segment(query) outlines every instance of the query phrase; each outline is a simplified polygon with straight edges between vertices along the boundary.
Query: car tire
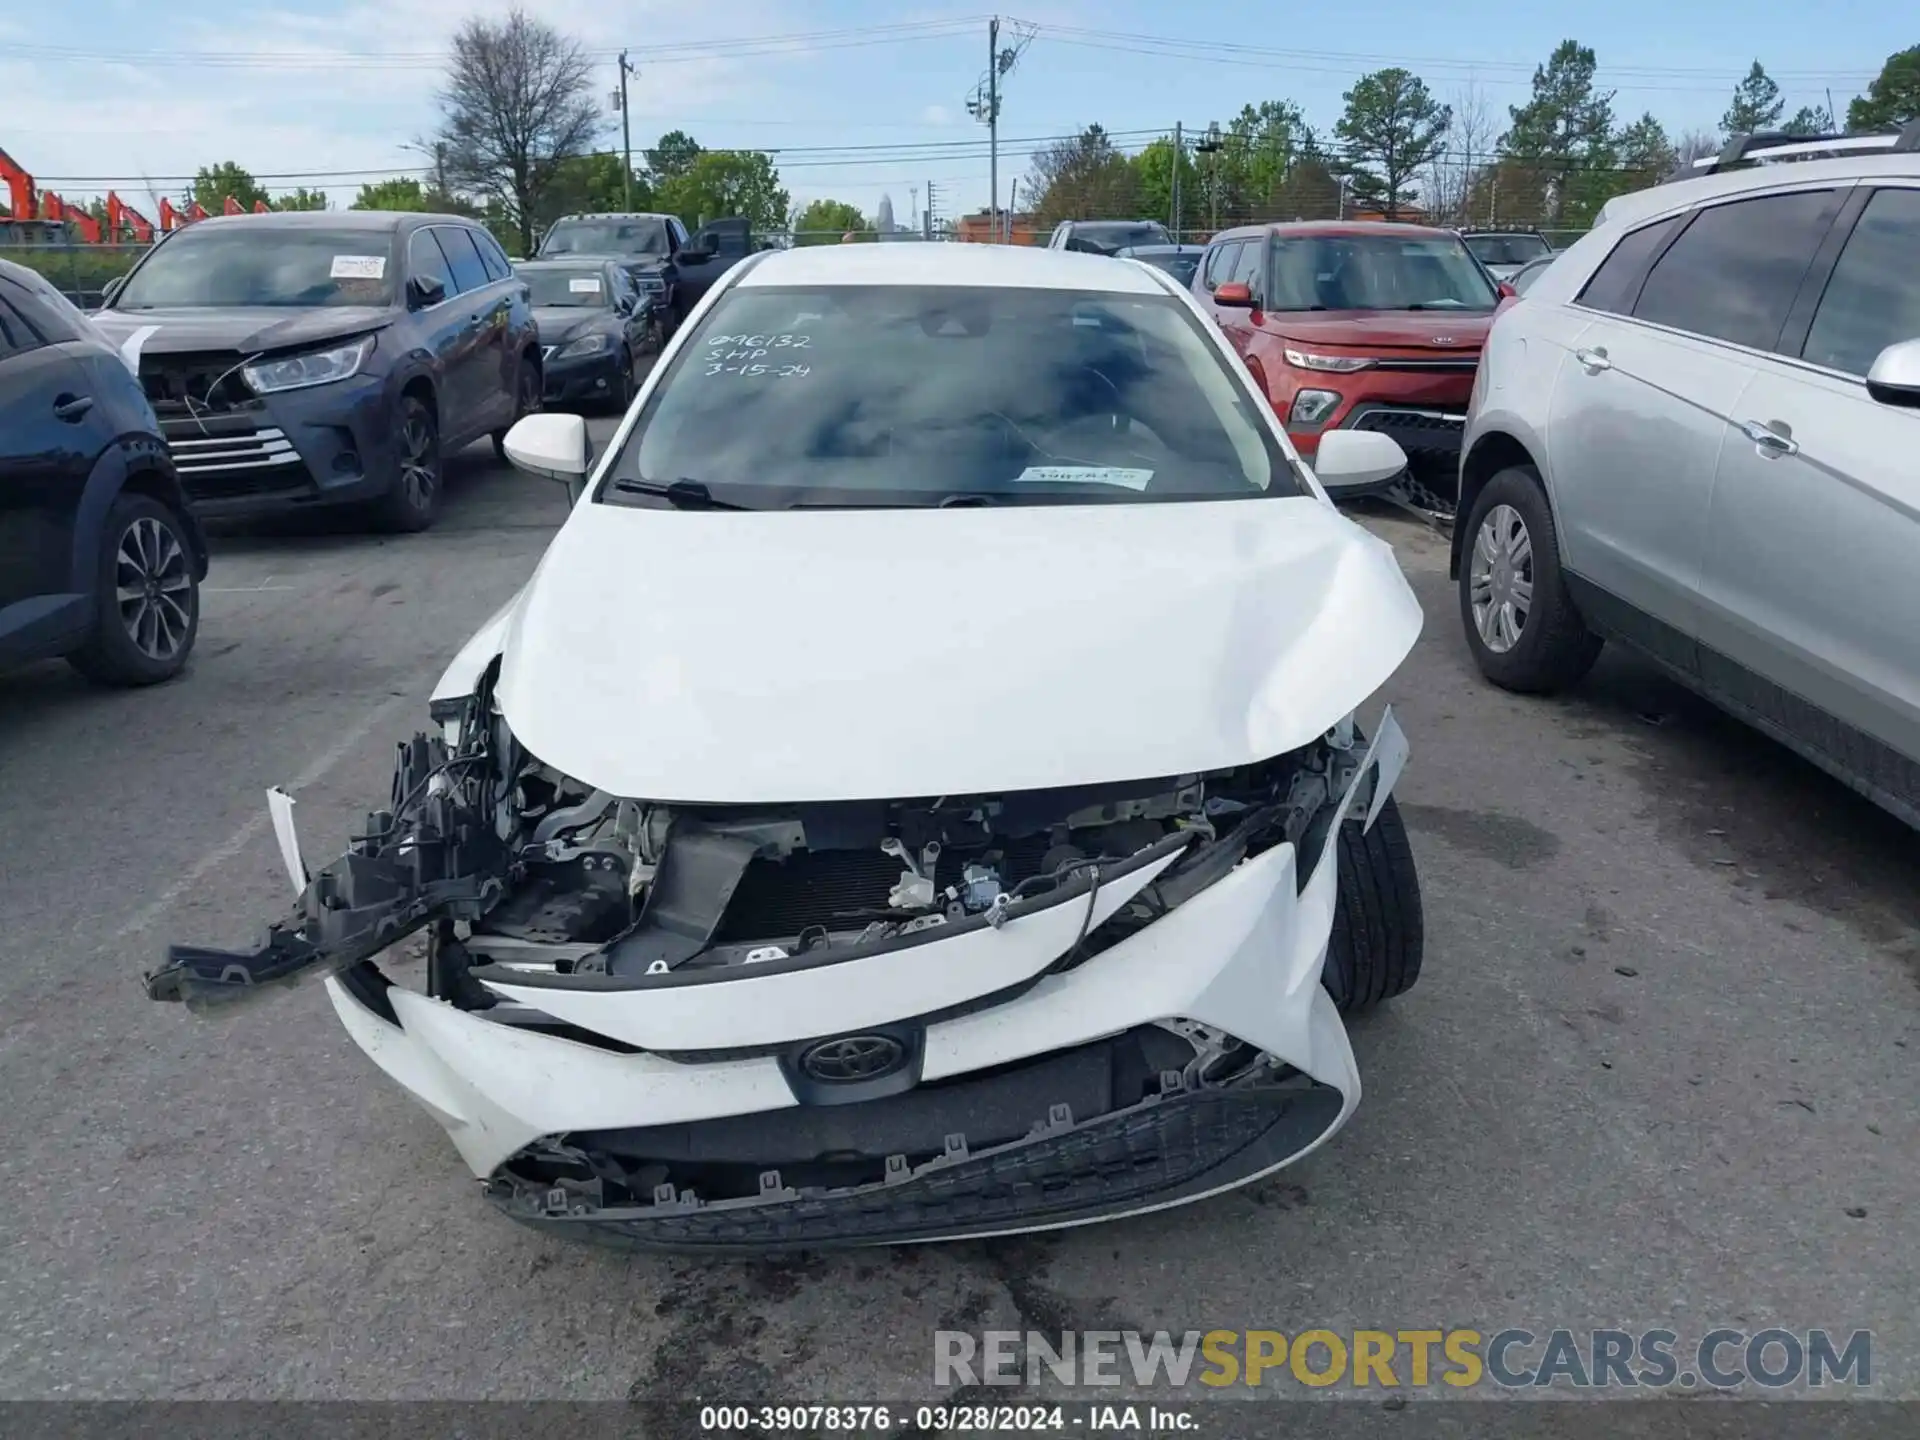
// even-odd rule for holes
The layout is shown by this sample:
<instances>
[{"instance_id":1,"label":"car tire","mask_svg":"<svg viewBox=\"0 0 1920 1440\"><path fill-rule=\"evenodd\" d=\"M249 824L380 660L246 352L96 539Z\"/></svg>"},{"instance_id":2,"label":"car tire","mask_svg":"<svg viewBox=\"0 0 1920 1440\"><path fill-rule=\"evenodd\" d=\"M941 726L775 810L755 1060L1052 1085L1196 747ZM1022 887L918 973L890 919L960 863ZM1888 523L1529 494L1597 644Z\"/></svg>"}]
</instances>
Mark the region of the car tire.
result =
<instances>
[{"instance_id":1,"label":"car tire","mask_svg":"<svg viewBox=\"0 0 1920 1440\"><path fill-rule=\"evenodd\" d=\"M1322 982L1342 1016L1359 1015L1412 988L1420 974L1424 949L1424 916L1418 876L1407 832L1393 796L1387 797L1370 830L1357 821L1342 823L1338 839L1337 868L1338 894Z\"/></svg>"},{"instance_id":2,"label":"car tire","mask_svg":"<svg viewBox=\"0 0 1920 1440\"><path fill-rule=\"evenodd\" d=\"M516 380L515 405L512 424L530 414L537 413L543 408L544 398L543 379L538 366L530 357L523 356ZM497 459L506 463L505 439L510 425L491 433L491 439Z\"/></svg>"},{"instance_id":3,"label":"car tire","mask_svg":"<svg viewBox=\"0 0 1920 1440\"><path fill-rule=\"evenodd\" d=\"M444 485L444 463L436 417L431 407L418 395L403 396L399 411L399 472L390 491L379 504L376 517L382 529L409 534L427 529L436 517Z\"/></svg>"},{"instance_id":4,"label":"car tire","mask_svg":"<svg viewBox=\"0 0 1920 1440\"><path fill-rule=\"evenodd\" d=\"M1576 683L1593 665L1604 643L1586 627L1566 587L1552 513L1537 471L1529 465L1498 471L1480 492L1467 519L1458 583L1459 603L1467 645L1481 674L1501 688L1524 693L1549 693Z\"/></svg>"},{"instance_id":5,"label":"car tire","mask_svg":"<svg viewBox=\"0 0 1920 1440\"><path fill-rule=\"evenodd\" d=\"M635 391L635 363L631 349L622 351L622 365L617 381L616 390L609 404L612 413L623 416L631 405Z\"/></svg>"},{"instance_id":6,"label":"car tire","mask_svg":"<svg viewBox=\"0 0 1920 1440\"><path fill-rule=\"evenodd\" d=\"M199 588L193 551L184 521L172 507L148 495L123 493L108 510L95 580L96 610L92 631L82 647L67 657L73 668L97 683L119 686L145 686L170 680L184 668L197 637Z\"/></svg>"}]
</instances>

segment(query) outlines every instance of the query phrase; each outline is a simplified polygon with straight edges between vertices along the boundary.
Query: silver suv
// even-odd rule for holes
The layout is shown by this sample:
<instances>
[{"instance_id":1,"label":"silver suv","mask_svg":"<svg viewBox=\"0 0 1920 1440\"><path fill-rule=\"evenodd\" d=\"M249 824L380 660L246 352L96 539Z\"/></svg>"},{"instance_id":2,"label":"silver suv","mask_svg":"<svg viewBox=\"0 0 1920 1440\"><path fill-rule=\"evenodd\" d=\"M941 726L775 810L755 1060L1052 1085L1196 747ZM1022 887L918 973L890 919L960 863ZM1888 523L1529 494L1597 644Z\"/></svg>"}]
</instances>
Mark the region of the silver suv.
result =
<instances>
[{"instance_id":1,"label":"silver suv","mask_svg":"<svg viewBox=\"0 0 1920 1440\"><path fill-rule=\"evenodd\" d=\"M1920 264L1920 121L1896 136L1741 138L1689 176L1609 202L1594 230L1561 255L1495 322L1476 379L1464 441L1453 568L1468 645L1482 673L1508 690L1545 692L1575 683L1607 640L1622 642L1912 824L1920 827Z\"/></svg>"}]
</instances>

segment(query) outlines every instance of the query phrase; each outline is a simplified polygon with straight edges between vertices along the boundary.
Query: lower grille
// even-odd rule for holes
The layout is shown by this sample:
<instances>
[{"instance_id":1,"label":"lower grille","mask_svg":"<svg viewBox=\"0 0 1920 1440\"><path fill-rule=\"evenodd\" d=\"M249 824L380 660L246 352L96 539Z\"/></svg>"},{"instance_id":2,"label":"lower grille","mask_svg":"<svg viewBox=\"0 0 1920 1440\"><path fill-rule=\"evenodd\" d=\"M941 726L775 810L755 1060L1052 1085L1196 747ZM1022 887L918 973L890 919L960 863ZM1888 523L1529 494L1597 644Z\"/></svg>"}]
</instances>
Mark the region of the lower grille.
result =
<instances>
[{"instance_id":1,"label":"lower grille","mask_svg":"<svg viewBox=\"0 0 1920 1440\"><path fill-rule=\"evenodd\" d=\"M783 860L757 858L750 863L728 907L715 940L719 943L794 936L811 925L858 926L888 913L888 895L901 876L902 864L877 850L795 851ZM1001 843L1002 863L996 867L1006 888L1037 874L1050 842L1044 834ZM941 855L934 870L937 885L959 885L963 867L980 856L947 849Z\"/></svg>"},{"instance_id":2,"label":"lower grille","mask_svg":"<svg viewBox=\"0 0 1920 1440\"><path fill-rule=\"evenodd\" d=\"M576 1232L583 1226L639 1246L779 1248L810 1245L875 1243L1097 1217L1202 1194L1281 1163L1322 1135L1339 1118L1340 1093L1319 1085L1258 1085L1164 1097L1072 1128L1042 1129L1026 1140L969 1157L963 1152L876 1183L840 1190L786 1192L758 1202L701 1204L697 1201L553 1213L545 1208L553 1193L512 1174L513 1161L489 1183L489 1196L515 1218Z\"/></svg>"},{"instance_id":3,"label":"lower grille","mask_svg":"<svg viewBox=\"0 0 1920 1440\"><path fill-rule=\"evenodd\" d=\"M168 446L184 489L192 499L215 499L301 488L308 479L302 459L279 427L259 427L212 435L192 433L168 439Z\"/></svg>"}]
</instances>

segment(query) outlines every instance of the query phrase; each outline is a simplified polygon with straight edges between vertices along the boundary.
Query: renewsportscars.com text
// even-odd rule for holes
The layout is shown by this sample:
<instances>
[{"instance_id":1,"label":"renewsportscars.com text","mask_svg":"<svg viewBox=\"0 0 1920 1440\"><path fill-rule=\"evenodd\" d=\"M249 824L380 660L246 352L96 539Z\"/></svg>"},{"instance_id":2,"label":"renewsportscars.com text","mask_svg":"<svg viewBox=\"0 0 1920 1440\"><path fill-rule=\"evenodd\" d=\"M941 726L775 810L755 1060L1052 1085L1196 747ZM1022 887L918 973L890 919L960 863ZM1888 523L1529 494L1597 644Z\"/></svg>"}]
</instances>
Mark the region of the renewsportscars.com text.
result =
<instances>
[{"instance_id":1,"label":"renewsportscars.com text","mask_svg":"<svg viewBox=\"0 0 1920 1440\"><path fill-rule=\"evenodd\" d=\"M1525 1329L1301 1330L1142 1332L935 1331L934 1380L939 1386L1064 1384L1073 1386L1250 1387L1296 1384L1316 1389L1344 1385L1354 1389L1495 1386L1503 1388L1777 1390L1789 1387L1871 1386L1872 1337L1868 1330L1714 1329L1688 1341L1672 1330L1559 1329L1538 1333Z\"/></svg>"}]
</instances>

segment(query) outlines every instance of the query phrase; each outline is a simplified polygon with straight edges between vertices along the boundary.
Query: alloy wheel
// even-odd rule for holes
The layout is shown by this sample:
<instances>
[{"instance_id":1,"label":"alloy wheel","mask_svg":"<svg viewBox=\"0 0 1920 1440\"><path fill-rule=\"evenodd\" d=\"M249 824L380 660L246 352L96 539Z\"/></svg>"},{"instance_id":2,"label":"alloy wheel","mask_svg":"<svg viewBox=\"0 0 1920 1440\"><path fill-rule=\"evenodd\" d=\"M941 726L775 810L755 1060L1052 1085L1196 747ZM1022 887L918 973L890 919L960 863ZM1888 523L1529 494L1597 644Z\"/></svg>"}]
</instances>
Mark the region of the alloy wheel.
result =
<instances>
[{"instance_id":1,"label":"alloy wheel","mask_svg":"<svg viewBox=\"0 0 1920 1440\"><path fill-rule=\"evenodd\" d=\"M438 463L430 420L424 411L416 408L408 415L403 428L401 465L403 490L409 507L423 511L431 507L439 482Z\"/></svg>"},{"instance_id":2,"label":"alloy wheel","mask_svg":"<svg viewBox=\"0 0 1920 1440\"><path fill-rule=\"evenodd\" d=\"M1511 506L1500 503L1489 510L1475 534L1469 571L1469 594L1475 628L1483 644L1493 653L1507 653L1520 639L1531 612L1535 574L1530 534L1520 514Z\"/></svg>"},{"instance_id":3,"label":"alloy wheel","mask_svg":"<svg viewBox=\"0 0 1920 1440\"><path fill-rule=\"evenodd\" d=\"M139 653L156 663L170 663L180 655L192 631L191 601L192 573L186 550L172 530L157 519L144 515L133 522L122 535L115 557L116 602L123 626Z\"/></svg>"}]
</instances>

